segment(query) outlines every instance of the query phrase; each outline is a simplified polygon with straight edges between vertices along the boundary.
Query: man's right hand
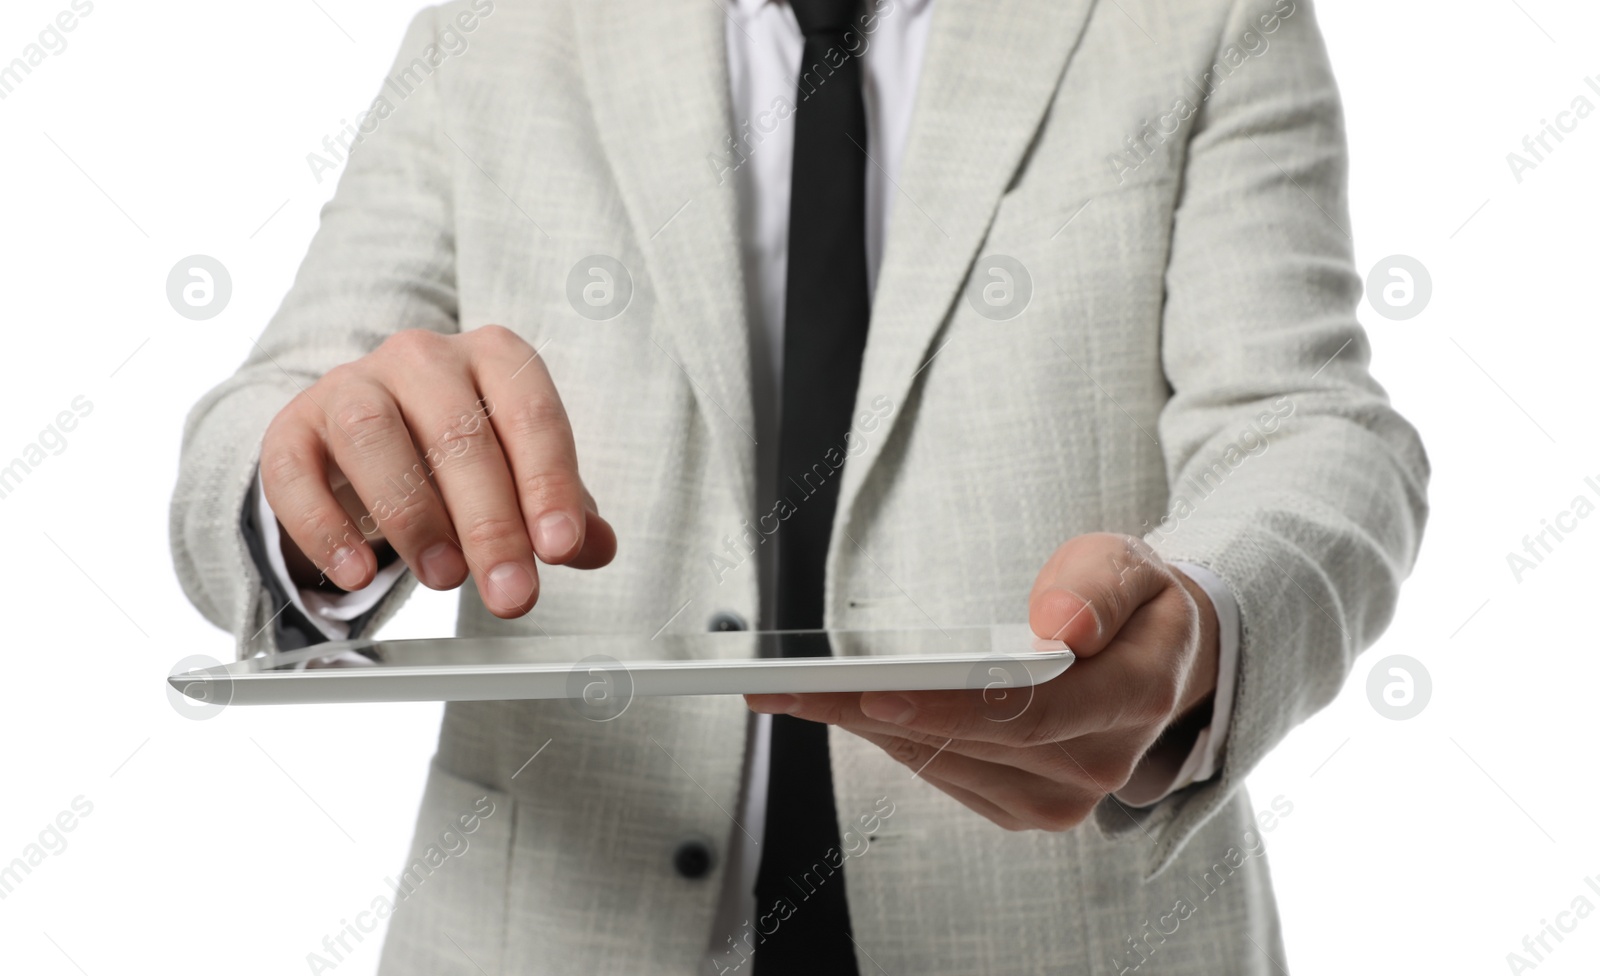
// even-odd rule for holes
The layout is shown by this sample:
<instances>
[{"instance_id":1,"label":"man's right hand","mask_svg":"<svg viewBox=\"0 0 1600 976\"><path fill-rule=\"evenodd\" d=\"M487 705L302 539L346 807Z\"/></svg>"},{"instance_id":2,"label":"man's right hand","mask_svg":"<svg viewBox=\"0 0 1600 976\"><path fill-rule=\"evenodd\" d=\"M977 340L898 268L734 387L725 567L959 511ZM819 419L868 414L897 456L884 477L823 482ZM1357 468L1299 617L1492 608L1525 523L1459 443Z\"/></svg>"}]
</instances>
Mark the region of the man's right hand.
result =
<instances>
[{"instance_id":1,"label":"man's right hand","mask_svg":"<svg viewBox=\"0 0 1600 976\"><path fill-rule=\"evenodd\" d=\"M425 586L443 590L462 585L470 571L486 607L502 619L523 615L537 602L539 586L535 556L546 563L586 569L607 565L616 553L616 537L579 477L575 444L565 410L543 362L532 347L505 327L489 326L450 336L418 329L396 333L364 358L334 368L277 414L263 440L260 472L266 499L283 528L283 547L290 566L313 567L343 590L358 590L372 581L378 565L373 545L388 542ZM347 481L365 512L349 513L335 493ZM318 583L292 570L303 587Z\"/></svg>"}]
</instances>

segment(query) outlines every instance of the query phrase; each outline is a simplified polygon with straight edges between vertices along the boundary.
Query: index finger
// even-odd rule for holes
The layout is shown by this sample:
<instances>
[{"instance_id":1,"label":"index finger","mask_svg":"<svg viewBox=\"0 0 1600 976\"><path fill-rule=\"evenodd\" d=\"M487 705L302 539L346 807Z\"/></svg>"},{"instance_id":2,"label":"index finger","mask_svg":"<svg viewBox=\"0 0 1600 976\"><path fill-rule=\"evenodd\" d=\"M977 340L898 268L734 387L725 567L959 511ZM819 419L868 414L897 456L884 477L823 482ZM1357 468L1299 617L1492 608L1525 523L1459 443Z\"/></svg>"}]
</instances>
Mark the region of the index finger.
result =
<instances>
[{"instance_id":1,"label":"index finger","mask_svg":"<svg viewBox=\"0 0 1600 976\"><path fill-rule=\"evenodd\" d=\"M485 326L482 353L474 358L473 368L478 387L485 397L485 414L511 470L524 520L535 552L545 562L592 569L609 563L617 547L614 532L599 514L579 475L576 445L561 398L539 352L504 327Z\"/></svg>"}]
</instances>

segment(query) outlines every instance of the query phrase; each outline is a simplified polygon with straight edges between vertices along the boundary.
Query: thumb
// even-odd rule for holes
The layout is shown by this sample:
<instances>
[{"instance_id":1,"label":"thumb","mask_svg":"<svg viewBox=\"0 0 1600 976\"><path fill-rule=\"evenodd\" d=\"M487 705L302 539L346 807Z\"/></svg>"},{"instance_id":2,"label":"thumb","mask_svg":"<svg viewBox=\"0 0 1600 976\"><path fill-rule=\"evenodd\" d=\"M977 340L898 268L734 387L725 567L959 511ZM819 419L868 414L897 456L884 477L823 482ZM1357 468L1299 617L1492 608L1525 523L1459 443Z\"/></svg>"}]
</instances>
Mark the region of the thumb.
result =
<instances>
[{"instance_id":1,"label":"thumb","mask_svg":"<svg viewBox=\"0 0 1600 976\"><path fill-rule=\"evenodd\" d=\"M1172 585L1173 577L1163 561L1148 544L1134 536L1112 533L1091 533L1068 540L1055 551L1036 577L1029 599L1029 623L1036 637L1063 641L1080 657L1092 657L1108 646L1135 611Z\"/></svg>"}]
</instances>

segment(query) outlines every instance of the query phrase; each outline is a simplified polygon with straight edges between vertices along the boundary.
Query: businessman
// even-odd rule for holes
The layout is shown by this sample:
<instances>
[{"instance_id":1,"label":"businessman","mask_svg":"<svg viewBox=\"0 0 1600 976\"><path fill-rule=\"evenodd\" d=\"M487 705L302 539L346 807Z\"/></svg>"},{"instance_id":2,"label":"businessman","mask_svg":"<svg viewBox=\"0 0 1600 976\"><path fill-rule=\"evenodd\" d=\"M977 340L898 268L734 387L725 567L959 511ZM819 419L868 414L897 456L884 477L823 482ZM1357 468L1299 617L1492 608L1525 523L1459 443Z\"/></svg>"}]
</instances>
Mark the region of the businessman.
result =
<instances>
[{"instance_id":1,"label":"businessman","mask_svg":"<svg viewBox=\"0 0 1600 976\"><path fill-rule=\"evenodd\" d=\"M559 701L449 704L408 864L474 811L471 848L391 904L383 973L1277 973L1286 966L1262 840L1293 803L1253 804L1242 781L1284 734L1335 697L1354 659L1388 624L1426 519L1427 456L1367 370L1346 201L1347 162L1340 101L1308 0L725 0L473 0L426 9L408 30L292 289L245 364L191 412L172 512L174 558L189 597L249 655L374 632L418 583L460 591L460 635L926 628L932 654L953 628L1018 620L1075 648L1081 660L1019 705L981 691L641 699L608 722ZM823 640L787 639L779 654L850 653Z\"/></svg>"}]
</instances>

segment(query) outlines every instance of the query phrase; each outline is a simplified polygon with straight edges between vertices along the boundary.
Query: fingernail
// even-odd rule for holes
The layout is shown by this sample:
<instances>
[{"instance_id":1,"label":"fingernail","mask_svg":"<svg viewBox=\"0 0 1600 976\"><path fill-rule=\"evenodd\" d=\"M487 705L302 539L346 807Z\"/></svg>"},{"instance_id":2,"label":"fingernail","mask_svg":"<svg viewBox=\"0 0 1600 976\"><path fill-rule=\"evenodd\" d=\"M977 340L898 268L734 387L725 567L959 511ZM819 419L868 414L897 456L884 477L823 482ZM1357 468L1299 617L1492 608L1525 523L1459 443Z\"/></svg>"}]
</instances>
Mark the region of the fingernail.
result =
<instances>
[{"instance_id":1,"label":"fingernail","mask_svg":"<svg viewBox=\"0 0 1600 976\"><path fill-rule=\"evenodd\" d=\"M1080 605L1080 609L1071 615L1061 629L1062 631L1080 616L1087 614L1094 624L1097 638L1103 635L1103 626L1098 609L1093 603L1071 589L1060 586L1054 586L1050 589L1067 595ZM1052 635L1050 639L1059 639L1060 633Z\"/></svg>"},{"instance_id":2,"label":"fingernail","mask_svg":"<svg viewBox=\"0 0 1600 976\"><path fill-rule=\"evenodd\" d=\"M765 714L792 714L798 710L799 702L797 696L784 694L752 696L748 706L755 712Z\"/></svg>"},{"instance_id":3,"label":"fingernail","mask_svg":"<svg viewBox=\"0 0 1600 976\"><path fill-rule=\"evenodd\" d=\"M1097 639L1104 636L1104 626L1101 615L1099 610L1092 601L1085 600L1074 592L1073 596L1083 602L1084 606L1094 623L1096 635Z\"/></svg>"},{"instance_id":4,"label":"fingernail","mask_svg":"<svg viewBox=\"0 0 1600 976\"><path fill-rule=\"evenodd\" d=\"M326 574L334 583L347 591L357 589L365 571L364 563L359 558L356 550L349 546L340 545L332 554Z\"/></svg>"},{"instance_id":5,"label":"fingernail","mask_svg":"<svg viewBox=\"0 0 1600 976\"><path fill-rule=\"evenodd\" d=\"M453 545L446 542L441 542L428 547L419 556L419 575L423 583L433 589L446 589L460 582L465 572L465 562Z\"/></svg>"},{"instance_id":6,"label":"fingernail","mask_svg":"<svg viewBox=\"0 0 1600 976\"><path fill-rule=\"evenodd\" d=\"M861 710L870 718L895 724L904 724L915 718L916 710L912 703L906 698L893 694L871 696L863 696Z\"/></svg>"},{"instance_id":7,"label":"fingernail","mask_svg":"<svg viewBox=\"0 0 1600 976\"><path fill-rule=\"evenodd\" d=\"M577 543L579 536L579 528L571 517L563 513L550 513L540 519L536 525L534 545L536 550L543 559L558 559L568 555Z\"/></svg>"},{"instance_id":8,"label":"fingernail","mask_svg":"<svg viewBox=\"0 0 1600 976\"><path fill-rule=\"evenodd\" d=\"M486 579L495 603L505 609L516 609L526 604L533 593L535 582L530 572L521 563L507 562L498 565L489 572Z\"/></svg>"}]
</instances>

